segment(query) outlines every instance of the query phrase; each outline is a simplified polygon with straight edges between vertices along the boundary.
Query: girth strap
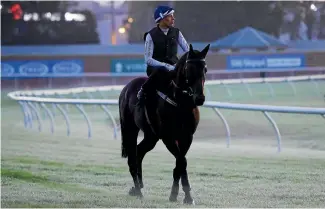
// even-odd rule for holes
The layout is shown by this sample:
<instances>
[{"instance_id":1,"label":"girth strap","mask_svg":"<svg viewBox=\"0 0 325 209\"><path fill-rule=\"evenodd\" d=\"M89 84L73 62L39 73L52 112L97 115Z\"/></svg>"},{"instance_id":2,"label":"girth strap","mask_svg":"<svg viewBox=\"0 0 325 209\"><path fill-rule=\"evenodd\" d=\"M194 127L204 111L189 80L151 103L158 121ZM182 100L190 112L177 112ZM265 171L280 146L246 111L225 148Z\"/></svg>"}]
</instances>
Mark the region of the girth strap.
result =
<instances>
[{"instance_id":1,"label":"girth strap","mask_svg":"<svg viewBox=\"0 0 325 209\"><path fill-rule=\"evenodd\" d=\"M149 118L149 117L146 105L144 106L145 114L146 118L149 125L152 131L155 135L157 135L151 122Z\"/></svg>"},{"instance_id":2,"label":"girth strap","mask_svg":"<svg viewBox=\"0 0 325 209\"><path fill-rule=\"evenodd\" d=\"M177 103L171 99L166 95L163 93L159 91L157 91L157 93L163 100L176 107L177 107Z\"/></svg>"}]
</instances>

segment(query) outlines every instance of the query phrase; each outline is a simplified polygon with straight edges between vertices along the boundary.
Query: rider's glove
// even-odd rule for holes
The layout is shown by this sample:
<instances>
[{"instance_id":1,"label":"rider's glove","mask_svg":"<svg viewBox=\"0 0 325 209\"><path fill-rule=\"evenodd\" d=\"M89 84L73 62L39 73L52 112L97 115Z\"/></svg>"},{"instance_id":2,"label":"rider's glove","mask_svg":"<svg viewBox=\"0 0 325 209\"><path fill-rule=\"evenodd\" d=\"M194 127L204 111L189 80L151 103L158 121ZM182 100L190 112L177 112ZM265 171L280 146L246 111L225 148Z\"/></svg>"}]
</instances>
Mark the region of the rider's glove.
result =
<instances>
[{"instance_id":1,"label":"rider's glove","mask_svg":"<svg viewBox=\"0 0 325 209\"><path fill-rule=\"evenodd\" d=\"M170 71L174 70L175 68L175 66L171 65L166 63L165 67Z\"/></svg>"}]
</instances>

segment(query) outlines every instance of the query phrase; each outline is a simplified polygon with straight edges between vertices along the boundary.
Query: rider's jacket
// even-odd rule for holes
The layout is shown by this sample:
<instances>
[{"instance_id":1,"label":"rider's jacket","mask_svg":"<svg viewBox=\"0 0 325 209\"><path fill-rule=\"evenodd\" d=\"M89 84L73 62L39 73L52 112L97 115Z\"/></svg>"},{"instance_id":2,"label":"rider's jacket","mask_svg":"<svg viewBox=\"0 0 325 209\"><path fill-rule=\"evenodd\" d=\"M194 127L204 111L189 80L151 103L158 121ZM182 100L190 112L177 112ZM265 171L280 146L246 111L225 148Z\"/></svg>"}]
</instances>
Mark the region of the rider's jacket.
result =
<instances>
[{"instance_id":1,"label":"rider's jacket","mask_svg":"<svg viewBox=\"0 0 325 209\"><path fill-rule=\"evenodd\" d=\"M145 46L145 63L149 68L154 67L164 67L169 70L173 70L175 68L175 64L178 60L177 54L178 44L184 52L189 52L189 46L187 42L182 34L178 28L170 27L172 28L163 29L157 26L152 29L144 34Z\"/></svg>"},{"instance_id":2,"label":"rider's jacket","mask_svg":"<svg viewBox=\"0 0 325 209\"><path fill-rule=\"evenodd\" d=\"M178 46L179 29L178 28L170 27L166 35L164 33L158 26L152 29L144 35L144 40L145 40L148 33L149 33L153 42L154 46L153 49L154 47L152 58L158 61L170 64L171 65L175 65L178 60L177 54Z\"/></svg>"}]
</instances>

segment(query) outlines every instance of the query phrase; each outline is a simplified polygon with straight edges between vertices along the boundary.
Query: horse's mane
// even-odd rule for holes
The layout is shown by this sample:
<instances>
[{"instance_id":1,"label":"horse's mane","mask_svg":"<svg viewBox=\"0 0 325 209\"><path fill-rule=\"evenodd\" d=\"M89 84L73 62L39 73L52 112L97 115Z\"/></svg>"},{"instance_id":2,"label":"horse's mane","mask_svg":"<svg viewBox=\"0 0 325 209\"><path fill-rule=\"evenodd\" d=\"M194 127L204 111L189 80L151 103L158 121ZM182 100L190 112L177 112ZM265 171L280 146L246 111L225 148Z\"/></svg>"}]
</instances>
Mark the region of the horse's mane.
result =
<instances>
[{"instance_id":1,"label":"horse's mane","mask_svg":"<svg viewBox=\"0 0 325 209\"><path fill-rule=\"evenodd\" d=\"M185 53L184 53L176 64L175 68L176 76L177 77L179 77L182 72L185 68L185 65L189 51ZM193 49L194 53L199 53L199 51L198 50L194 50Z\"/></svg>"},{"instance_id":2,"label":"horse's mane","mask_svg":"<svg viewBox=\"0 0 325 209\"><path fill-rule=\"evenodd\" d=\"M175 70L178 74L179 71L184 69L185 61L186 63L187 56L189 52L190 51L184 53L176 64L175 69ZM199 53L199 52L198 50L194 50L193 49L194 53Z\"/></svg>"},{"instance_id":3,"label":"horse's mane","mask_svg":"<svg viewBox=\"0 0 325 209\"><path fill-rule=\"evenodd\" d=\"M175 70L177 73L178 75L179 71L180 71L184 69L185 61L186 63L187 56L189 52L185 52L187 53L184 53L176 64L175 69Z\"/></svg>"}]
</instances>

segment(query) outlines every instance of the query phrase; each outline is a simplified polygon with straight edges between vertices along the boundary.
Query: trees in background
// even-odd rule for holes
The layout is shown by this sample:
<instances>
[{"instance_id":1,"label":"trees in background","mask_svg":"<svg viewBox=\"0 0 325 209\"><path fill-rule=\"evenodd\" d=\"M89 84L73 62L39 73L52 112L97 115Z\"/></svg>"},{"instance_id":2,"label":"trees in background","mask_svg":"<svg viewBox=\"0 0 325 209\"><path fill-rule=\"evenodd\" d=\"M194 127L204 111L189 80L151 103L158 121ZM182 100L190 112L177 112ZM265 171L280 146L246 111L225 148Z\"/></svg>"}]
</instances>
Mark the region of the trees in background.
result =
<instances>
[{"instance_id":1,"label":"trees in background","mask_svg":"<svg viewBox=\"0 0 325 209\"><path fill-rule=\"evenodd\" d=\"M152 18L155 7L160 4L172 4L176 11L175 15L176 21L176 26L180 28L189 42L204 42L213 41L246 26L250 26L264 31L277 33L276 27L275 25L280 21L279 18L273 18L274 14L270 14L269 10L269 2L254 2L218 1L207 1L203 2L197 1L175 1L171 3L161 2L154 2L153 5L148 5L149 2L136 2L130 1L129 5L130 16L133 17L134 21L130 30L129 37L130 43L143 42L141 35L155 25Z\"/></svg>"},{"instance_id":2,"label":"trees in background","mask_svg":"<svg viewBox=\"0 0 325 209\"><path fill-rule=\"evenodd\" d=\"M156 4L172 4L176 11L175 15L176 19L176 26L180 28L189 42L209 42L214 41L240 29L247 25L270 34L278 38L284 34L288 34L290 40L304 39L304 36L310 39L317 33L316 37L324 39L325 35L325 3L320 2L284 1L197 1L173 1L172 3L160 2ZM148 2L137 2L130 1L130 16L135 15L133 24L129 34L129 39L131 43L143 42L141 34L153 27L154 23L152 19L152 14L154 10L154 5L147 5ZM307 34L302 37L301 33ZM301 32L305 28L306 32ZM315 3L317 10L313 5Z\"/></svg>"},{"instance_id":3,"label":"trees in background","mask_svg":"<svg viewBox=\"0 0 325 209\"><path fill-rule=\"evenodd\" d=\"M225 36L242 28L248 26L255 28L268 33L277 34L277 27L282 20L278 17L281 16L281 10L270 10L270 2L264 1L257 2L253 1L228 1L202 2L189 2L177 1L175 4L177 25L179 25L189 41L213 41Z\"/></svg>"},{"instance_id":4,"label":"trees in background","mask_svg":"<svg viewBox=\"0 0 325 209\"><path fill-rule=\"evenodd\" d=\"M250 26L257 29L278 37L284 34L288 34L289 39L294 40L306 38L310 39L315 38L324 39L325 35L325 3L314 2L266 1L186 1L128 1L129 16L134 20L128 31L129 43L143 43L143 34L155 26L153 15L154 9L159 5L164 5L168 4L175 8L176 26L179 27L189 42L209 42L214 41L240 29L246 26ZM79 2L71 1L1 1L2 8L1 17L1 27L2 45L33 45L56 44L92 44L99 43L99 38L95 28L97 28L95 16L89 10L73 12L85 14L86 21L66 21L64 17L67 11ZM39 14L50 13L52 14L59 13L61 17L60 20L52 20L41 18L36 21L25 20L21 15L27 13L32 14L35 13ZM305 28L305 35L301 36L301 28ZM312 8L312 4L316 4L317 8L317 12ZM20 5L21 12L18 7L13 8L11 7L16 4Z\"/></svg>"},{"instance_id":5,"label":"trees in background","mask_svg":"<svg viewBox=\"0 0 325 209\"><path fill-rule=\"evenodd\" d=\"M29 1L12 1L10 2L2 2L1 25L2 45L44 45L67 44L82 44L99 43L99 39L96 30L96 21L94 16L89 10L81 11L70 11L85 15L85 21L66 21L65 16L69 8L77 2L59 1L39 1L35 2ZM42 17L47 14L51 14L53 18L44 18ZM30 18L24 18L24 14L30 14ZM54 14L60 15L55 18ZM22 12L19 12L19 7Z\"/></svg>"}]
</instances>

